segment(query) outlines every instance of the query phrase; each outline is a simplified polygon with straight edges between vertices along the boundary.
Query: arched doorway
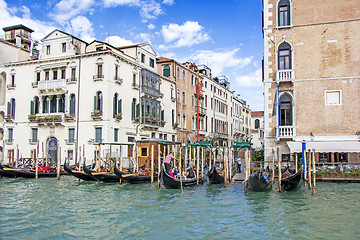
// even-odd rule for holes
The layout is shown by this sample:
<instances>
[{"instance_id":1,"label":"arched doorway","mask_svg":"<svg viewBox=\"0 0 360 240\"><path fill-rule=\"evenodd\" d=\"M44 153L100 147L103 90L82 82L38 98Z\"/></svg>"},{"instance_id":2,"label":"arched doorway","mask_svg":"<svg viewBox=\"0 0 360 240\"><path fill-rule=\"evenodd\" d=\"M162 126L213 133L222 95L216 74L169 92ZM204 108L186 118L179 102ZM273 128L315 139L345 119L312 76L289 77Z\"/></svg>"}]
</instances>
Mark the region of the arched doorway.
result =
<instances>
[{"instance_id":1,"label":"arched doorway","mask_svg":"<svg viewBox=\"0 0 360 240\"><path fill-rule=\"evenodd\" d=\"M57 139L54 137L49 137L47 141L47 148L48 152L47 157L47 164L50 166L55 166L57 162Z\"/></svg>"}]
</instances>

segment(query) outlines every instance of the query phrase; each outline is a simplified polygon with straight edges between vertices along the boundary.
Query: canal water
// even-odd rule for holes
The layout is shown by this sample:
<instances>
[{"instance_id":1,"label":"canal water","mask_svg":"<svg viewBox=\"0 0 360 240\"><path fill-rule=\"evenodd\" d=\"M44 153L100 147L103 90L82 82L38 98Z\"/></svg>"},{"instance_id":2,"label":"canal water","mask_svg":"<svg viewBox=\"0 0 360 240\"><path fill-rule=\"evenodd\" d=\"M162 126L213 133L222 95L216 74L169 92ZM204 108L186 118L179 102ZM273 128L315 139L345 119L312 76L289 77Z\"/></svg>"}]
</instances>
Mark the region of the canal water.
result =
<instances>
[{"instance_id":1,"label":"canal water","mask_svg":"<svg viewBox=\"0 0 360 240\"><path fill-rule=\"evenodd\" d=\"M229 185L226 189L221 185L211 185L205 184L199 187L186 188L181 195L180 190L158 189L155 185L145 184L137 185L79 181L71 176L64 176L58 181L54 179L0 179L0 239L142 239L358 239L360 234L360 184L352 183L341 184L337 183L317 183L317 193L313 196L307 188L302 185L297 191L281 193L274 191L266 193L244 192L242 184Z\"/></svg>"}]
</instances>

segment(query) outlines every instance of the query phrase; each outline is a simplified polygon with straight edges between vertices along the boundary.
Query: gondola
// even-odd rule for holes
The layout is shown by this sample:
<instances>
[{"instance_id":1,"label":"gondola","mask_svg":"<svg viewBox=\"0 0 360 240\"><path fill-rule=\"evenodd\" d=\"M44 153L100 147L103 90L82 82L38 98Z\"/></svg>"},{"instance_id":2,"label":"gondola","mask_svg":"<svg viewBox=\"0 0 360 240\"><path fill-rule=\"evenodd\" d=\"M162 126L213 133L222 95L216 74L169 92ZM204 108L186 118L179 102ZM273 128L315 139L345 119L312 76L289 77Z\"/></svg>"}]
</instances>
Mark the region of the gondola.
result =
<instances>
[{"instance_id":1,"label":"gondola","mask_svg":"<svg viewBox=\"0 0 360 240\"><path fill-rule=\"evenodd\" d=\"M291 190L296 189L301 179L302 171L302 167L300 167L298 171L294 174L291 174L287 168L282 175L281 184L281 189L286 191L290 191Z\"/></svg>"},{"instance_id":2,"label":"gondola","mask_svg":"<svg viewBox=\"0 0 360 240\"><path fill-rule=\"evenodd\" d=\"M162 169L161 174L161 176L163 184L166 188L173 189L177 189L181 188L180 181L180 179L174 178L167 174L164 169ZM183 187L197 185L197 180L196 178L192 178L190 179L182 179L182 183ZM201 183L204 181L201 179L199 179L199 183Z\"/></svg>"},{"instance_id":3,"label":"gondola","mask_svg":"<svg viewBox=\"0 0 360 240\"><path fill-rule=\"evenodd\" d=\"M84 162L83 168L84 172L89 176L96 180L106 182L119 182L120 180L121 179L114 174L109 172L97 172L89 169Z\"/></svg>"},{"instance_id":4,"label":"gondola","mask_svg":"<svg viewBox=\"0 0 360 240\"><path fill-rule=\"evenodd\" d=\"M151 175L144 174L138 173L133 173L131 174L125 173L121 171L115 166L114 167L114 173L120 178L124 181L127 182L135 184L149 182L151 182ZM156 172L153 179L156 180L158 179L158 175Z\"/></svg>"},{"instance_id":5,"label":"gondola","mask_svg":"<svg viewBox=\"0 0 360 240\"><path fill-rule=\"evenodd\" d=\"M0 164L0 176L3 177L14 178L15 176L3 170L4 166L6 168L10 167L5 165Z\"/></svg>"},{"instance_id":6,"label":"gondola","mask_svg":"<svg viewBox=\"0 0 360 240\"><path fill-rule=\"evenodd\" d=\"M208 174L209 180L210 183L213 184L223 184L224 182L224 176L222 175L217 171L215 166L213 166L210 170Z\"/></svg>"},{"instance_id":7,"label":"gondola","mask_svg":"<svg viewBox=\"0 0 360 240\"><path fill-rule=\"evenodd\" d=\"M64 170L71 175L78 178L82 180L89 181L95 181L97 180L87 174L83 171L75 170L70 167L66 161L64 164Z\"/></svg>"},{"instance_id":8,"label":"gondola","mask_svg":"<svg viewBox=\"0 0 360 240\"><path fill-rule=\"evenodd\" d=\"M17 178L19 177L26 178L35 178L36 176L36 171L34 170L20 169L8 167L3 167L2 170L7 173ZM55 171L49 171L43 172L45 171L39 171L38 174L38 178L42 178L57 177L57 172ZM68 175L68 173L61 171L60 170L60 175Z\"/></svg>"},{"instance_id":9,"label":"gondola","mask_svg":"<svg viewBox=\"0 0 360 240\"><path fill-rule=\"evenodd\" d=\"M272 186L271 181L266 180L262 170L260 169L254 173L254 174L249 177L248 182L249 186L249 190L253 191L262 192L271 190Z\"/></svg>"}]
</instances>

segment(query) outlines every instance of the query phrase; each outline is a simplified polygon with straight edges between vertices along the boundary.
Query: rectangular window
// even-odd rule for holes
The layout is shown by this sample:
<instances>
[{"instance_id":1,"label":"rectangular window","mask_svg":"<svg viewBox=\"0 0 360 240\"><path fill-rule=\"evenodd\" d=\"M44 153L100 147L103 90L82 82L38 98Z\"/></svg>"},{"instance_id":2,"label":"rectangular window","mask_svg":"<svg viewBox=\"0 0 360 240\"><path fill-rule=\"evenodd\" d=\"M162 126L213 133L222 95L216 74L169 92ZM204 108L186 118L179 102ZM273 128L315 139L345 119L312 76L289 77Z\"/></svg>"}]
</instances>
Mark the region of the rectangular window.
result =
<instances>
[{"instance_id":1,"label":"rectangular window","mask_svg":"<svg viewBox=\"0 0 360 240\"><path fill-rule=\"evenodd\" d=\"M74 81L75 81L76 77L76 68L71 68L71 80Z\"/></svg>"},{"instance_id":2,"label":"rectangular window","mask_svg":"<svg viewBox=\"0 0 360 240\"><path fill-rule=\"evenodd\" d=\"M98 64L97 67L97 72L98 78L101 78L102 76L102 64Z\"/></svg>"},{"instance_id":3,"label":"rectangular window","mask_svg":"<svg viewBox=\"0 0 360 240\"><path fill-rule=\"evenodd\" d=\"M102 51L103 49L102 45L101 47L97 47L96 50L97 51Z\"/></svg>"},{"instance_id":4,"label":"rectangular window","mask_svg":"<svg viewBox=\"0 0 360 240\"><path fill-rule=\"evenodd\" d=\"M50 45L47 45L46 48L46 55L50 55Z\"/></svg>"},{"instance_id":5,"label":"rectangular window","mask_svg":"<svg viewBox=\"0 0 360 240\"><path fill-rule=\"evenodd\" d=\"M75 139L74 140L75 133L75 129L73 128L69 128L69 130L68 135L69 133L68 138L70 139L68 139L70 143L74 143Z\"/></svg>"},{"instance_id":6,"label":"rectangular window","mask_svg":"<svg viewBox=\"0 0 360 240\"><path fill-rule=\"evenodd\" d=\"M68 160L73 160L73 150L68 150Z\"/></svg>"},{"instance_id":7,"label":"rectangular window","mask_svg":"<svg viewBox=\"0 0 360 240\"><path fill-rule=\"evenodd\" d=\"M31 141L33 142L37 142L38 136L38 129L36 128L32 128L32 137Z\"/></svg>"},{"instance_id":8,"label":"rectangular window","mask_svg":"<svg viewBox=\"0 0 360 240\"><path fill-rule=\"evenodd\" d=\"M172 135L172 141L175 142L175 135Z\"/></svg>"},{"instance_id":9,"label":"rectangular window","mask_svg":"<svg viewBox=\"0 0 360 240\"><path fill-rule=\"evenodd\" d=\"M207 81L205 81L205 88L207 88Z\"/></svg>"},{"instance_id":10,"label":"rectangular window","mask_svg":"<svg viewBox=\"0 0 360 240\"><path fill-rule=\"evenodd\" d=\"M66 43L62 43L62 52L65 53L66 51Z\"/></svg>"},{"instance_id":11,"label":"rectangular window","mask_svg":"<svg viewBox=\"0 0 360 240\"><path fill-rule=\"evenodd\" d=\"M58 72L59 71L55 70L53 72L53 78L55 81L58 77Z\"/></svg>"},{"instance_id":12,"label":"rectangular window","mask_svg":"<svg viewBox=\"0 0 360 240\"><path fill-rule=\"evenodd\" d=\"M319 161L322 162L327 162L328 158L327 157L327 153L319 153L320 157L319 155Z\"/></svg>"},{"instance_id":13,"label":"rectangular window","mask_svg":"<svg viewBox=\"0 0 360 240\"><path fill-rule=\"evenodd\" d=\"M95 127L95 142L98 143L102 141L102 129L101 127L97 127L96 129Z\"/></svg>"},{"instance_id":14,"label":"rectangular window","mask_svg":"<svg viewBox=\"0 0 360 240\"><path fill-rule=\"evenodd\" d=\"M145 63L145 54L141 53L141 62L144 63Z\"/></svg>"},{"instance_id":15,"label":"rectangular window","mask_svg":"<svg viewBox=\"0 0 360 240\"><path fill-rule=\"evenodd\" d=\"M49 80L49 71L45 71L45 80Z\"/></svg>"},{"instance_id":16,"label":"rectangular window","mask_svg":"<svg viewBox=\"0 0 360 240\"><path fill-rule=\"evenodd\" d=\"M141 156L143 157L147 157L147 148L141 148Z\"/></svg>"},{"instance_id":17,"label":"rectangular window","mask_svg":"<svg viewBox=\"0 0 360 240\"><path fill-rule=\"evenodd\" d=\"M118 128L114 128L114 142L118 142L119 129Z\"/></svg>"},{"instance_id":18,"label":"rectangular window","mask_svg":"<svg viewBox=\"0 0 360 240\"><path fill-rule=\"evenodd\" d=\"M8 140L9 142L13 142L13 128L9 128L8 131Z\"/></svg>"},{"instance_id":19,"label":"rectangular window","mask_svg":"<svg viewBox=\"0 0 360 240\"><path fill-rule=\"evenodd\" d=\"M342 91L340 90L327 90L329 91L325 91L325 105L342 105Z\"/></svg>"},{"instance_id":20,"label":"rectangular window","mask_svg":"<svg viewBox=\"0 0 360 240\"><path fill-rule=\"evenodd\" d=\"M40 76L41 78L40 72L37 72L36 77L36 82L39 82L40 80Z\"/></svg>"},{"instance_id":21,"label":"rectangular window","mask_svg":"<svg viewBox=\"0 0 360 240\"><path fill-rule=\"evenodd\" d=\"M119 67L117 66L115 66L115 79L118 79L118 71Z\"/></svg>"},{"instance_id":22,"label":"rectangular window","mask_svg":"<svg viewBox=\"0 0 360 240\"><path fill-rule=\"evenodd\" d=\"M66 69L62 69L61 72L61 79L66 79Z\"/></svg>"},{"instance_id":23,"label":"rectangular window","mask_svg":"<svg viewBox=\"0 0 360 240\"><path fill-rule=\"evenodd\" d=\"M167 140L167 134L164 134L163 137L164 140Z\"/></svg>"},{"instance_id":24,"label":"rectangular window","mask_svg":"<svg viewBox=\"0 0 360 240\"><path fill-rule=\"evenodd\" d=\"M152 138L155 138L156 137L156 133L152 132L154 133L151 133Z\"/></svg>"},{"instance_id":25,"label":"rectangular window","mask_svg":"<svg viewBox=\"0 0 360 240\"><path fill-rule=\"evenodd\" d=\"M205 108L207 108L207 95L205 95Z\"/></svg>"},{"instance_id":26,"label":"rectangular window","mask_svg":"<svg viewBox=\"0 0 360 240\"><path fill-rule=\"evenodd\" d=\"M279 26L288 26L290 25L289 18L289 6L287 5L283 6L280 6L279 9Z\"/></svg>"},{"instance_id":27,"label":"rectangular window","mask_svg":"<svg viewBox=\"0 0 360 240\"><path fill-rule=\"evenodd\" d=\"M153 67L154 69L154 59L150 58L150 62L149 63L150 67Z\"/></svg>"}]
</instances>

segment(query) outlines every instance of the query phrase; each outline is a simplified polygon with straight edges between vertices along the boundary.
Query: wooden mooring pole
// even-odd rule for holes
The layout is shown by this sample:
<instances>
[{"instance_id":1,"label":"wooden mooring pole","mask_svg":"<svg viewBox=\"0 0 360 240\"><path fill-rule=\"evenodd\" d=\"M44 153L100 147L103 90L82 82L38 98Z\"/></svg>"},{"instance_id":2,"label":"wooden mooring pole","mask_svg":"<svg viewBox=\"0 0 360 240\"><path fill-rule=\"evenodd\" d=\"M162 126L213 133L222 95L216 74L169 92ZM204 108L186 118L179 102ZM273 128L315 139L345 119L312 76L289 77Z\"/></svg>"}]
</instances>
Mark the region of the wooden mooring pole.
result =
<instances>
[{"instance_id":1,"label":"wooden mooring pole","mask_svg":"<svg viewBox=\"0 0 360 240\"><path fill-rule=\"evenodd\" d=\"M154 145L151 145L151 183L153 183L154 177Z\"/></svg>"},{"instance_id":2,"label":"wooden mooring pole","mask_svg":"<svg viewBox=\"0 0 360 240\"><path fill-rule=\"evenodd\" d=\"M249 158L248 153L248 149L246 149L245 152L245 157L244 155L245 159L244 158L245 162L244 160L245 168L245 176L244 189L245 193L247 191L248 183L249 176L248 171L248 156Z\"/></svg>"},{"instance_id":3,"label":"wooden mooring pole","mask_svg":"<svg viewBox=\"0 0 360 240\"><path fill-rule=\"evenodd\" d=\"M313 194L317 193L316 192L316 171L315 156L315 149L313 149L312 154L313 175Z\"/></svg>"},{"instance_id":4,"label":"wooden mooring pole","mask_svg":"<svg viewBox=\"0 0 360 240\"><path fill-rule=\"evenodd\" d=\"M308 167L308 189L310 190L312 187L312 178L311 174L312 168L312 156L310 148L308 151L308 165L307 163Z\"/></svg>"},{"instance_id":5,"label":"wooden mooring pole","mask_svg":"<svg viewBox=\"0 0 360 240\"><path fill-rule=\"evenodd\" d=\"M161 151L160 147L161 147L159 143L158 144L158 188L160 188L160 183L161 185L160 181L162 180L160 180L161 166L161 156L160 151Z\"/></svg>"},{"instance_id":6,"label":"wooden mooring pole","mask_svg":"<svg viewBox=\"0 0 360 240\"><path fill-rule=\"evenodd\" d=\"M278 176L279 180L278 178L279 186L279 192L281 192L281 179L282 175L281 168L281 158L279 152L279 147L277 148L277 152L278 168Z\"/></svg>"},{"instance_id":7,"label":"wooden mooring pole","mask_svg":"<svg viewBox=\"0 0 360 240\"><path fill-rule=\"evenodd\" d=\"M197 154L196 165L197 166L196 169L197 185L198 186L199 184L199 166L200 168L199 164L199 160L200 154L199 156L200 148L198 147L195 149L197 150Z\"/></svg>"},{"instance_id":8,"label":"wooden mooring pole","mask_svg":"<svg viewBox=\"0 0 360 240\"><path fill-rule=\"evenodd\" d=\"M179 158L179 165L180 181L181 193L183 193L183 189L182 178L182 147L180 147Z\"/></svg>"}]
</instances>

